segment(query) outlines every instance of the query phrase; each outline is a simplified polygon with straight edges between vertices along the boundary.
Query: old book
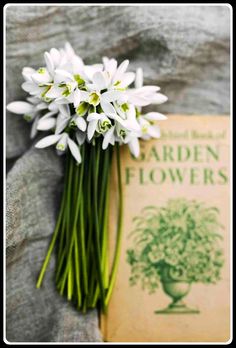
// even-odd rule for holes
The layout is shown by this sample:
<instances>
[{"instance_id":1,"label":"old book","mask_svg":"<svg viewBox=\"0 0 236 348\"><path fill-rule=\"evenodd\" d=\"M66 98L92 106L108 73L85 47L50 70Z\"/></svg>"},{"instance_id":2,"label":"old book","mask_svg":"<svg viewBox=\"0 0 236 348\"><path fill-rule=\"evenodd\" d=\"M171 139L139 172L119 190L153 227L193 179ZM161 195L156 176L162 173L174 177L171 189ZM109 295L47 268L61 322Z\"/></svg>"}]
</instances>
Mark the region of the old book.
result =
<instances>
[{"instance_id":1,"label":"old book","mask_svg":"<svg viewBox=\"0 0 236 348\"><path fill-rule=\"evenodd\" d=\"M117 279L107 315L101 317L101 327L104 340L110 342L227 342L230 338L230 191L230 119L226 116L171 116L160 124L162 133L161 139L141 143L141 155L139 159L133 159L127 148L122 147L122 174L124 197L123 239ZM112 206L110 217L110 254L112 259L115 238L112 221L116 218L116 207ZM112 185L111 195L116 196L115 185ZM114 173L113 181L117 181Z\"/></svg>"}]
</instances>

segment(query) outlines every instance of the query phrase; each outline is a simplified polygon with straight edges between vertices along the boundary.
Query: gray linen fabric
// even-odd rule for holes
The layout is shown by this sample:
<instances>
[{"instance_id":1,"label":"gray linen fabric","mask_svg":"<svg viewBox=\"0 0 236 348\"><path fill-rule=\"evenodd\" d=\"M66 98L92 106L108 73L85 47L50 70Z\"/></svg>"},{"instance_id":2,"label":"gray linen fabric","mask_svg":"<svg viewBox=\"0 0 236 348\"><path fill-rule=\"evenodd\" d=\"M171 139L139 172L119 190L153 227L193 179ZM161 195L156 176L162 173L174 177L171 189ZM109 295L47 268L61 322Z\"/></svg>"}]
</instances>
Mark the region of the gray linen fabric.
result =
<instances>
[{"instance_id":1,"label":"gray linen fabric","mask_svg":"<svg viewBox=\"0 0 236 348\"><path fill-rule=\"evenodd\" d=\"M43 64L43 52L53 47L60 47L68 40L87 63L98 62L105 55L121 60L127 58L131 61L131 71L140 66L144 68L145 83L158 84L169 98L168 102L158 107L159 112L198 114L229 114L229 65L230 9L226 6L138 6L134 7L128 6L67 6L16 6L6 7L6 62L7 102L24 99L25 95L20 86L23 81L21 74L22 67L27 66L39 67ZM44 257L55 222L61 194L63 170L63 159L57 157L52 149L42 150L34 149L29 138L29 126L20 116L7 113L6 124L7 128L6 151L10 169L7 179L7 229L6 234L7 256L7 328L6 339L11 342L65 342L100 341L97 312L93 311L85 315L81 315L55 291L53 279L54 257L53 257L41 290L35 288L36 279Z\"/></svg>"},{"instance_id":2,"label":"gray linen fabric","mask_svg":"<svg viewBox=\"0 0 236 348\"><path fill-rule=\"evenodd\" d=\"M56 341L60 342L97 341L101 340L98 328L98 319L96 311L91 311L85 315L80 314L64 299L56 292L54 282L54 268L55 260L53 256L41 289L35 289L36 281L46 253L50 237L53 230L60 200L62 186L63 160L56 156L52 149L41 151L32 148L16 162L8 175L7 182L7 220L6 233L7 261L6 306L7 312L6 337L9 342L27 342Z\"/></svg>"}]
</instances>

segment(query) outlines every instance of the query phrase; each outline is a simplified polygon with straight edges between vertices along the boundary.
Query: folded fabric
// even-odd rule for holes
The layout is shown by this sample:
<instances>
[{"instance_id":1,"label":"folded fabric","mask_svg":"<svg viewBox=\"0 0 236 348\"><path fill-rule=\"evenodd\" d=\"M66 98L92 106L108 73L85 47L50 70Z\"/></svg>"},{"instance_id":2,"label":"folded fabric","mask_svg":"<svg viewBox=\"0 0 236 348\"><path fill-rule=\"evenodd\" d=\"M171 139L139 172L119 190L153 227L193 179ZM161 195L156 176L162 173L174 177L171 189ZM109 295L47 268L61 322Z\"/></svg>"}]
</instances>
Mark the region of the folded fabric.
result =
<instances>
[{"instance_id":1,"label":"folded fabric","mask_svg":"<svg viewBox=\"0 0 236 348\"><path fill-rule=\"evenodd\" d=\"M42 152L32 147L25 155L18 160L8 174L7 183L7 188L6 253L7 257L6 282L6 337L9 342L82 342L101 341L98 325L98 315L96 310L81 314L69 303L59 295L55 288L53 280L54 274L55 254L52 258L41 289L35 289L36 282L54 226L62 187L63 161L54 154L52 148Z\"/></svg>"}]
</instances>

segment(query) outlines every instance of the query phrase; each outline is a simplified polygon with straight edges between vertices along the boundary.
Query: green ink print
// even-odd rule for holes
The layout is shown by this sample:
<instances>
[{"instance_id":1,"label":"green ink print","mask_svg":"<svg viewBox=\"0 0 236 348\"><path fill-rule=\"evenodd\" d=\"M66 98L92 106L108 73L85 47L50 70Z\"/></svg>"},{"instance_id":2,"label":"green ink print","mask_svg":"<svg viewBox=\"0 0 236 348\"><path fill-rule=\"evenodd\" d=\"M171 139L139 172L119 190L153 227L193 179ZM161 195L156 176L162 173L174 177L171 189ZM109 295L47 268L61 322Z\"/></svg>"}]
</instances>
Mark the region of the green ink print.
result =
<instances>
[{"instance_id":1,"label":"green ink print","mask_svg":"<svg viewBox=\"0 0 236 348\"><path fill-rule=\"evenodd\" d=\"M219 210L215 207L208 207L202 202L181 198L169 200L165 206L161 207L152 206L146 207L142 210L141 214L133 219L135 227L129 236L133 238L133 247L127 250L127 261L131 268L131 274L129 281L131 286L139 284L143 290L147 289L150 293L155 293L157 288L161 285L164 292L172 299L172 302L167 308L155 310L155 314L195 314L200 313L198 309L189 308L182 300L188 295L194 283L215 284L220 280L220 275L222 267L224 263L223 253L220 243L222 239L221 232L222 226L219 221Z\"/></svg>"}]
</instances>

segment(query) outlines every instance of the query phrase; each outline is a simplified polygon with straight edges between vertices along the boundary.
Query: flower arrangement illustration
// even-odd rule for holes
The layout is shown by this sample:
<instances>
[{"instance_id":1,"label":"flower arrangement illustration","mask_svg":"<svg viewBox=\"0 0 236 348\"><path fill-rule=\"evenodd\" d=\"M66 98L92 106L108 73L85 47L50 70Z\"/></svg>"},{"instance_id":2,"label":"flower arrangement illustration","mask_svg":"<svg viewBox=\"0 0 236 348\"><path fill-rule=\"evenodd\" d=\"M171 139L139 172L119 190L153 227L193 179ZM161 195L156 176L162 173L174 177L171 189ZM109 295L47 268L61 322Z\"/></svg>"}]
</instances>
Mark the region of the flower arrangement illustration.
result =
<instances>
[{"instance_id":1,"label":"flower arrangement illustration","mask_svg":"<svg viewBox=\"0 0 236 348\"><path fill-rule=\"evenodd\" d=\"M207 207L204 203L193 200L189 200L180 198L182 199L172 199L167 202L166 206L160 207L156 207L152 206L144 208L141 215L134 218L135 227L130 236L133 238L133 248L127 249L127 260L131 268L131 275L129 280L131 285L140 284L143 289L147 289L150 293L154 293L161 283L165 293L171 297L173 301L166 309L157 311L155 313L197 313L198 310L190 309L182 302L182 298L188 294L192 283L215 283L220 280L221 269L224 263L223 256L223 252L220 246L220 242L222 238L220 231L223 227L219 221L219 212L217 208L213 207Z\"/></svg>"},{"instance_id":2,"label":"flower arrangement illustration","mask_svg":"<svg viewBox=\"0 0 236 348\"><path fill-rule=\"evenodd\" d=\"M26 121L32 123L31 138L39 134L46 134L34 146L39 149L54 146L58 155L65 155L65 178L60 210L54 232L36 285L40 289L53 249L57 248L56 285L61 295L66 295L68 299L73 301L79 309L85 311L89 308L99 307L106 310L114 286L119 259L121 244L123 205L120 148L122 144L127 144L133 156L139 157L139 140L146 140L160 137L160 130L155 121L165 120L167 117L157 112L143 112L141 108L151 104L160 104L166 101L167 97L159 92L159 86L143 86L143 75L141 67L135 73L127 71L129 61L125 60L118 66L116 59L104 57L101 64L87 65L74 51L70 44L66 43L63 49L53 48L44 54L45 64L37 69L25 67L22 72L24 80L22 87L29 95L25 101L13 101L6 106L9 111L23 116ZM115 153L118 183L118 214L116 244L111 272L108 263L108 248L109 226L108 227L110 181L112 162Z\"/></svg>"}]
</instances>

